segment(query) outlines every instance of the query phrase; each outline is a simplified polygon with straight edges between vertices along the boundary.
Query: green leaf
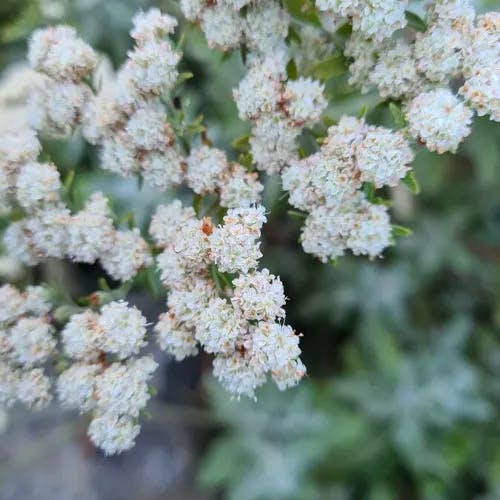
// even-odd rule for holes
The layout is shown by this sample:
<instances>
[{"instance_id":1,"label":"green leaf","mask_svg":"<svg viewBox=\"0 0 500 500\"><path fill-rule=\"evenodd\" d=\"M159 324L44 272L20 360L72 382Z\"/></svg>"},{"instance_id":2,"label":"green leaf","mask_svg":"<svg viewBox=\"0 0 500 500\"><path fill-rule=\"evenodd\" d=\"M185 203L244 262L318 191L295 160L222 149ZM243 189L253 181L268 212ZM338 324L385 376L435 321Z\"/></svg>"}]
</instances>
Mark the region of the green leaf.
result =
<instances>
[{"instance_id":1,"label":"green leaf","mask_svg":"<svg viewBox=\"0 0 500 500\"><path fill-rule=\"evenodd\" d=\"M194 76L194 74L192 72L188 71L187 72L183 72L179 74L177 82L177 84L180 84L185 81L193 78Z\"/></svg>"},{"instance_id":2,"label":"green leaf","mask_svg":"<svg viewBox=\"0 0 500 500\"><path fill-rule=\"evenodd\" d=\"M405 16L409 27L410 27L420 32L424 32L427 30L427 26L425 21L416 14L412 12L407 10L406 12L405 10Z\"/></svg>"},{"instance_id":3,"label":"green leaf","mask_svg":"<svg viewBox=\"0 0 500 500\"><path fill-rule=\"evenodd\" d=\"M393 236L405 237L409 236L413 234L413 232L411 229L404 226L398 225L392 225L392 232Z\"/></svg>"},{"instance_id":4,"label":"green leaf","mask_svg":"<svg viewBox=\"0 0 500 500\"><path fill-rule=\"evenodd\" d=\"M69 171L64 180L64 189L68 195L70 193L75 177L75 171L74 169Z\"/></svg>"},{"instance_id":5,"label":"green leaf","mask_svg":"<svg viewBox=\"0 0 500 500\"><path fill-rule=\"evenodd\" d=\"M295 18L301 21L312 24L319 27L321 23L319 18L314 7L314 3L310 0L284 0L284 5L287 11Z\"/></svg>"},{"instance_id":6,"label":"green leaf","mask_svg":"<svg viewBox=\"0 0 500 500\"><path fill-rule=\"evenodd\" d=\"M366 104L362 106L358 114L358 118L361 119L365 119L369 111L370 107L368 104Z\"/></svg>"},{"instance_id":7,"label":"green leaf","mask_svg":"<svg viewBox=\"0 0 500 500\"><path fill-rule=\"evenodd\" d=\"M362 188L367 200L368 201L373 203L376 197L375 196L375 185L369 182L364 182Z\"/></svg>"},{"instance_id":8,"label":"green leaf","mask_svg":"<svg viewBox=\"0 0 500 500\"><path fill-rule=\"evenodd\" d=\"M406 175L402 180L403 184L406 185L410 192L416 195L420 193L420 186L418 181L413 171L409 171Z\"/></svg>"},{"instance_id":9,"label":"green leaf","mask_svg":"<svg viewBox=\"0 0 500 500\"><path fill-rule=\"evenodd\" d=\"M312 66L309 71L310 75L320 80L326 80L340 75L346 72L347 68L346 59L342 53L336 53L317 63Z\"/></svg>"},{"instance_id":10,"label":"green leaf","mask_svg":"<svg viewBox=\"0 0 500 500\"><path fill-rule=\"evenodd\" d=\"M296 64L293 58L289 61L289 62L286 68L287 75L289 80L296 80L298 76L298 72Z\"/></svg>"},{"instance_id":11,"label":"green leaf","mask_svg":"<svg viewBox=\"0 0 500 500\"><path fill-rule=\"evenodd\" d=\"M395 125L399 128L402 128L406 126L406 118L400 106L395 103L391 102L389 104L389 109Z\"/></svg>"},{"instance_id":12,"label":"green leaf","mask_svg":"<svg viewBox=\"0 0 500 500\"><path fill-rule=\"evenodd\" d=\"M234 139L231 144L234 149L241 152L248 152L249 150L249 144L250 134L244 134Z\"/></svg>"},{"instance_id":13,"label":"green leaf","mask_svg":"<svg viewBox=\"0 0 500 500\"><path fill-rule=\"evenodd\" d=\"M288 210L287 214L296 219L302 220L306 219L307 215L306 213L296 210Z\"/></svg>"},{"instance_id":14,"label":"green leaf","mask_svg":"<svg viewBox=\"0 0 500 500\"><path fill-rule=\"evenodd\" d=\"M199 216L200 215L203 202L203 198L201 195L197 194L196 193L193 197L192 206L197 216Z\"/></svg>"},{"instance_id":15,"label":"green leaf","mask_svg":"<svg viewBox=\"0 0 500 500\"><path fill-rule=\"evenodd\" d=\"M252 155L248 152L239 155L238 160L239 163L243 166L249 171L253 171L253 160Z\"/></svg>"},{"instance_id":16,"label":"green leaf","mask_svg":"<svg viewBox=\"0 0 500 500\"><path fill-rule=\"evenodd\" d=\"M287 40L289 42L295 41L296 43L300 44L301 42L301 38L299 32L292 26L290 26L288 31Z\"/></svg>"}]
</instances>

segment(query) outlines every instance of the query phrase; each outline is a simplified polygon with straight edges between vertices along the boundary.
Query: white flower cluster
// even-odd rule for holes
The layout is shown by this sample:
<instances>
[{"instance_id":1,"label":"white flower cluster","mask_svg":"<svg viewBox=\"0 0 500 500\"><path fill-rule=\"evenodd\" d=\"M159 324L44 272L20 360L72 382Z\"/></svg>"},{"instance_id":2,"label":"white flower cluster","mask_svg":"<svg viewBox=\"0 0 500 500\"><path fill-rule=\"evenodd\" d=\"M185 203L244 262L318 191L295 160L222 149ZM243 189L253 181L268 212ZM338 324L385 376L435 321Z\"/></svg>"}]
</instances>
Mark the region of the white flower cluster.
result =
<instances>
[{"instance_id":1,"label":"white flower cluster","mask_svg":"<svg viewBox=\"0 0 500 500\"><path fill-rule=\"evenodd\" d=\"M55 134L69 135L74 129L81 121L86 103L91 99L92 93L90 88L83 80L90 75L97 63L97 58L92 48L77 37L76 31L71 27L62 25L35 31L30 40L29 45L28 58L32 68L46 76L42 85L34 91L30 99L29 115L30 123L35 129Z\"/></svg>"},{"instance_id":2,"label":"white flower cluster","mask_svg":"<svg viewBox=\"0 0 500 500\"><path fill-rule=\"evenodd\" d=\"M406 26L405 10L408 4L408 0L316 0L316 5L318 9L327 15L331 16L338 25L341 21L351 20L353 31L358 32L366 38L372 38L379 41L389 37L396 31Z\"/></svg>"},{"instance_id":3,"label":"white flower cluster","mask_svg":"<svg viewBox=\"0 0 500 500\"><path fill-rule=\"evenodd\" d=\"M286 76L286 59L280 54L267 55L264 59L256 57L249 63L247 73L233 92L240 118L252 121L252 133L250 139L250 148L256 167L270 174L280 171L284 166L297 157L297 149L296 140L304 127L315 125L328 104L323 94L325 88L319 82L310 78L301 78L284 83Z\"/></svg>"},{"instance_id":4,"label":"white flower cluster","mask_svg":"<svg viewBox=\"0 0 500 500\"><path fill-rule=\"evenodd\" d=\"M219 196L220 205L229 208L249 206L260 201L260 194L263 189L256 173L246 171L244 167L234 162L229 162L224 152L216 148L203 145L192 150L186 161L186 173L185 177L187 185L197 194L204 195L216 192Z\"/></svg>"},{"instance_id":5,"label":"white flower cluster","mask_svg":"<svg viewBox=\"0 0 500 500\"><path fill-rule=\"evenodd\" d=\"M422 33L413 33L406 37L381 40L374 36L369 37L360 31L355 31L345 45L345 55L353 59L350 68L350 83L360 86L363 93L375 87L383 99L391 99L403 102L410 133L430 150L440 153L447 151L454 152L462 141L469 133L474 109L480 115L490 114L491 119L498 121L500 116L499 73L498 61L500 56L500 16L494 11L478 17L474 26L475 11L468 0L437 0L428 8L428 29ZM451 88L458 88L458 96ZM464 98L465 104L459 96Z\"/></svg>"},{"instance_id":6,"label":"white flower cluster","mask_svg":"<svg viewBox=\"0 0 500 500\"><path fill-rule=\"evenodd\" d=\"M281 8L280 3L274 0L223 0L215 2L208 0L181 0L180 4L183 12L187 19L199 23L205 35L209 47L225 50L237 47L244 43L253 52L267 53L284 49L284 39L287 35L290 20L287 12Z\"/></svg>"},{"instance_id":7,"label":"white flower cluster","mask_svg":"<svg viewBox=\"0 0 500 500\"><path fill-rule=\"evenodd\" d=\"M349 248L355 255L364 254L372 258L378 256L391 241L391 227L386 206L371 204L360 190L363 182L369 182L377 188L396 185L406 174L413 159L412 150L401 132L367 125L360 119L343 116L337 125L329 128L327 136L319 152L300 160L293 161L282 173L283 188L288 191L290 204L309 213L302 231L301 241L305 251L317 256L324 262L342 255Z\"/></svg>"},{"instance_id":8,"label":"white flower cluster","mask_svg":"<svg viewBox=\"0 0 500 500\"><path fill-rule=\"evenodd\" d=\"M173 32L178 22L173 18L160 12L157 8L144 12L140 12L134 19L131 34L136 44L135 48L129 52L127 60L118 73L115 82L104 88L90 103L85 112L83 131L84 137L91 143L101 145L101 167L124 176L140 174L148 184L163 191L182 182L183 158L179 149L175 142L175 137L160 99L165 89L172 89L179 75L177 65L180 59L180 54L174 50L170 41L163 38Z\"/></svg>"},{"instance_id":9,"label":"white flower cluster","mask_svg":"<svg viewBox=\"0 0 500 500\"><path fill-rule=\"evenodd\" d=\"M35 135L30 131L20 133L8 134L1 139L3 153L0 163L0 175L4 180L5 199L10 199L12 203L17 203L26 212L26 217L10 224L4 235L4 244L9 254L27 265L35 265L48 258L62 258L67 257L76 262L93 263L98 259L103 267L111 277L117 280L126 281L135 276L141 267L150 265L152 261L148 246L137 230L115 230L107 199L100 193L94 193L86 203L83 209L73 215L61 199L61 184L58 169L52 164L36 162L40 145Z\"/></svg>"},{"instance_id":10,"label":"white flower cluster","mask_svg":"<svg viewBox=\"0 0 500 500\"><path fill-rule=\"evenodd\" d=\"M53 355L56 347L55 332L50 322L49 314L52 308L47 291L41 287L33 286L29 287L22 293L10 285L2 285L0 289L0 405L10 406L17 401L21 402L31 408L40 408L46 405L51 399L50 389L51 383L49 378L44 371L43 366Z\"/></svg>"},{"instance_id":11,"label":"white flower cluster","mask_svg":"<svg viewBox=\"0 0 500 500\"><path fill-rule=\"evenodd\" d=\"M89 310L73 315L63 329L61 335L64 354L74 362L61 373L57 381L57 393L62 406L84 412L91 412L92 416L88 431L89 436L93 443L109 455L130 449L134 445L134 441L140 430L137 420L150 398L148 383L158 364L149 356L135 357L145 344L146 320L137 308L128 306L126 302L118 301L104 305L99 313Z\"/></svg>"},{"instance_id":12,"label":"white flower cluster","mask_svg":"<svg viewBox=\"0 0 500 500\"><path fill-rule=\"evenodd\" d=\"M268 371L281 389L296 384L305 373L305 368L299 358L298 337L291 327L275 322L284 318L285 297L281 281L266 269L256 270L261 256L259 240L262 226L266 219L263 206L229 209L221 225L215 226L210 218L197 219L193 209L183 207L178 200L169 205L159 207L151 223L150 232L157 245L164 250L157 258L162 281L169 290L166 313L162 314L155 328L160 346L179 360L198 352L199 343L207 353L214 354L214 374L228 391L237 396L246 395L253 398L255 389L264 383Z\"/></svg>"}]
</instances>

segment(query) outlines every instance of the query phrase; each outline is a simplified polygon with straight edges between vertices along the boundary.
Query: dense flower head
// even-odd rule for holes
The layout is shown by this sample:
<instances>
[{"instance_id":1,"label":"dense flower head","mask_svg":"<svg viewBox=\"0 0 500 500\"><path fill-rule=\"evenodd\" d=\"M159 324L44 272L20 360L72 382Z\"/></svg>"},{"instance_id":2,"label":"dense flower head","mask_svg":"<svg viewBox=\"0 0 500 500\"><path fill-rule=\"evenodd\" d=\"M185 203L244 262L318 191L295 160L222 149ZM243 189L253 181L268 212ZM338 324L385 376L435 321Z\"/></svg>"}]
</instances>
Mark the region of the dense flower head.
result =
<instances>
[{"instance_id":1,"label":"dense flower head","mask_svg":"<svg viewBox=\"0 0 500 500\"><path fill-rule=\"evenodd\" d=\"M266 219L264 213L264 207L260 206L243 209L230 209L224 219L224 224L215 228L209 238L211 255L220 270L224 272L241 272L245 273L257 266L258 261L262 255L259 242L260 232L263 223Z\"/></svg>"},{"instance_id":2,"label":"dense flower head","mask_svg":"<svg viewBox=\"0 0 500 500\"><path fill-rule=\"evenodd\" d=\"M233 305L243 316L246 320L272 320L276 318L283 318L285 314L283 307L285 303L285 296L282 282L279 278L271 274L267 268L263 270L241 275L233 281L234 291L231 301Z\"/></svg>"},{"instance_id":3,"label":"dense flower head","mask_svg":"<svg viewBox=\"0 0 500 500\"><path fill-rule=\"evenodd\" d=\"M102 332L102 349L107 352L115 354L121 359L125 359L138 352L146 344L144 339L146 332L146 319L136 307L130 307L125 301L115 301L103 306L98 319L98 325Z\"/></svg>"},{"instance_id":4,"label":"dense flower head","mask_svg":"<svg viewBox=\"0 0 500 500\"><path fill-rule=\"evenodd\" d=\"M123 230L114 232L114 236L110 248L100 255L100 263L107 273L114 279L122 281L127 281L134 277L142 267L146 267L152 264L152 259L148 245L141 236L138 228L130 230Z\"/></svg>"},{"instance_id":5,"label":"dense flower head","mask_svg":"<svg viewBox=\"0 0 500 500\"><path fill-rule=\"evenodd\" d=\"M470 132L470 125L473 113L463 102L448 89L437 89L418 95L408 105L406 115L408 120L410 133L416 138L423 142L429 150L441 153L448 151L454 152L462 141Z\"/></svg>"},{"instance_id":6,"label":"dense flower head","mask_svg":"<svg viewBox=\"0 0 500 500\"><path fill-rule=\"evenodd\" d=\"M46 29L40 29L35 31L30 39L28 53L28 58L31 65L35 70L42 72L55 79L60 80L67 79L78 80L90 73L96 65L97 59L96 54L90 46L78 38L74 28L62 25L55 27L50 27Z\"/></svg>"},{"instance_id":7,"label":"dense flower head","mask_svg":"<svg viewBox=\"0 0 500 500\"><path fill-rule=\"evenodd\" d=\"M94 444L102 449L106 455L113 455L131 449L135 443L135 439L138 435L140 431L140 426L134 422L134 419L128 416L118 416L111 413L103 413L95 416L89 424L88 433L89 437Z\"/></svg>"}]
</instances>

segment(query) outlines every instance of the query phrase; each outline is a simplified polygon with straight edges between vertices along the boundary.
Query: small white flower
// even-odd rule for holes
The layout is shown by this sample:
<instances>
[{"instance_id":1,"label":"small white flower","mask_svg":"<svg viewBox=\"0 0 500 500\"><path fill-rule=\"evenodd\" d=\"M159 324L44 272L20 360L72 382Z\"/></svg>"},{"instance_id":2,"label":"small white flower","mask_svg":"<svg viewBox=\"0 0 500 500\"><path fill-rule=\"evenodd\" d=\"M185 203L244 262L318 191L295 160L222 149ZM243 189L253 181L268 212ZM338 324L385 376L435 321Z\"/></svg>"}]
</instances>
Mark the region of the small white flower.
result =
<instances>
[{"instance_id":1,"label":"small white flower","mask_svg":"<svg viewBox=\"0 0 500 500\"><path fill-rule=\"evenodd\" d=\"M156 244L163 247L174 243L179 228L188 221L196 217L193 207L183 207L180 200L175 200L167 205L159 205L156 209L156 213L152 216L149 231Z\"/></svg>"},{"instance_id":2,"label":"small white flower","mask_svg":"<svg viewBox=\"0 0 500 500\"><path fill-rule=\"evenodd\" d=\"M62 373L57 380L57 395L62 406L67 408L79 410L81 413L89 411L96 407L95 392L96 378L101 369L100 365L94 364L85 364L75 363Z\"/></svg>"},{"instance_id":3,"label":"small white flower","mask_svg":"<svg viewBox=\"0 0 500 500\"><path fill-rule=\"evenodd\" d=\"M36 368L26 371L21 371L17 389L17 396L18 400L30 408L37 409L42 408L48 404L52 398L50 392L51 382L48 376L45 375L42 369L38 368Z\"/></svg>"},{"instance_id":4,"label":"small white flower","mask_svg":"<svg viewBox=\"0 0 500 500\"><path fill-rule=\"evenodd\" d=\"M89 425L88 432L89 437L94 444L103 450L106 455L113 455L131 449L135 443L135 439L138 435L140 431L140 426L134 423L133 418L126 416L117 416L112 414L104 413L94 417Z\"/></svg>"},{"instance_id":5,"label":"small white flower","mask_svg":"<svg viewBox=\"0 0 500 500\"><path fill-rule=\"evenodd\" d=\"M108 414L121 415L128 415L134 417L138 417L140 412L146 405L151 396L148 390L148 382L157 365L152 358L146 356L142 358L129 360L126 364L113 363L95 378L95 391L96 403L100 411L103 411Z\"/></svg>"},{"instance_id":6,"label":"small white flower","mask_svg":"<svg viewBox=\"0 0 500 500\"><path fill-rule=\"evenodd\" d=\"M302 77L296 80L287 81L284 98L287 102L286 107L289 116L293 122L306 125L311 126L318 122L322 113L327 108L327 102L324 96L324 86L316 80Z\"/></svg>"},{"instance_id":7,"label":"small white flower","mask_svg":"<svg viewBox=\"0 0 500 500\"><path fill-rule=\"evenodd\" d=\"M9 284L5 284L0 287L0 324L11 323L25 313L25 299L19 291L13 286Z\"/></svg>"},{"instance_id":8,"label":"small white flower","mask_svg":"<svg viewBox=\"0 0 500 500\"><path fill-rule=\"evenodd\" d=\"M173 356L177 361L181 361L187 357L196 355L198 353L197 342L194 336L194 329L188 327L183 323L179 321L173 312L169 311L160 315L159 319L154 328L157 335L157 341L160 348Z\"/></svg>"},{"instance_id":9,"label":"small white flower","mask_svg":"<svg viewBox=\"0 0 500 500\"><path fill-rule=\"evenodd\" d=\"M470 134L470 125L473 112L468 108L448 89L443 88L420 94L408 104L406 113L409 126L409 130L413 137L423 142L430 151L436 151L440 154L449 151L455 151L462 140Z\"/></svg>"},{"instance_id":10,"label":"small white flower","mask_svg":"<svg viewBox=\"0 0 500 500\"><path fill-rule=\"evenodd\" d=\"M208 353L227 353L234 352L236 340L246 332L246 323L232 305L225 300L218 297L210 300L206 308L202 310L196 325L195 334L196 338Z\"/></svg>"},{"instance_id":11,"label":"small white flower","mask_svg":"<svg viewBox=\"0 0 500 500\"><path fill-rule=\"evenodd\" d=\"M234 307L240 311L245 319L250 320L266 320L271 321L277 318L284 318L285 314L283 307L285 303L285 298L283 285L280 279L271 274L267 268L263 270L240 276L233 281L234 291L231 301Z\"/></svg>"},{"instance_id":12,"label":"small white flower","mask_svg":"<svg viewBox=\"0 0 500 500\"><path fill-rule=\"evenodd\" d=\"M138 228L132 230L122 231L115 231L113 240L109 249L100 255L100 262L105 271L115 280L126 281L132 279L142 267L146 267L152 264L152 258L147 244L141 236Z\"/></svg>"},{"instance_id":13,"label":"small white flower","mask_svg":"<svg viewBox=\"0 0 500 500\"><path fill-rule=\"evenodd\" d=\"M357 167L361 173L361 180L371 182L378 188L385 185L392 186L396 186L410 168L409 164L413 161L414 155L408 143L400 131L394 132L388 129L381 127L370 127L362 141L356 147L355 158Z\"/></svg>"},{"instance_id":14,"label":"small white flower","mask_svg":"<svg viewBox=\"0 0 500 500\"><path fill-rule=\"evenodd\" d=\"M60 25L62 26L50 27L46 29L39 29L34 32L29 42L28 58L33 69L45 73L51 77L58 80L70 79L77 80L90 73L96 65L97 59L96 55L91 47L77 37L76 32L72 27Z\"/></svg>"},{"instance_id":15,"label":"small white flower","mask_svg":"<svg viewBox=\"0 0 500 500\"><path fill-rule=\"evenodd\" d=\"M162 37L169 34L173 33L178 23L176 19L166 14L162 14L158 8L152 8L145 12L141 11L134 16L133 21L133 29L130 34L135 40L139 44L149 40Z\"/></svg>"},{"instance_id":16,"label":"small white flower","mask_svg":"<svg viewBox=\"0 0 500 500\"><path fill-rule=\"evenodd\" d=\"M19 204L28 211L36 210L45 204L58 202L59 198L59 191L61 186L59 173L53 164L30 162L24 165L20 170L16 185L16 194Z\"/></svg>"},{"instance_id":17,"label":"small white flower","mask_svg":"<svg viewBox=\"0 0 500 500\"><path fill-rule=\"evenodd\" d=\"M220 188L220 205L227 208L247 207L260 202L261 197L260 193L265 189L258 179L258 174L254 172L248 172L241 165L233 164L227 174L222 178Z\"/></svg>"},{"instance_id":18,"label":"small white flower","mask_svg":"<svg viewBox=\"0 0 500 500\"><path fill-rule=\"evenodd\" d=\"M188 185L195 193L202 194L207 194L214 191L219 185L223 175L229 168L227 159L225 153L218 149L203 145L192 151L187 160L187 164L186 181Z\"/></svg>"},{"instance_id":19,"label":"small white flower","mask_svg":"<svg viewBox=\"0 0 500 500\"><path fill-rule=\"evenodd\" d=\"M67 238L68 254L71 259L77 262L93 263L105 252L110 249L114 241L114 236L115 232L111 215L107 200L102 193L98 192L92 194L82 210L73 216L67 228Z\"/></svg>"},{"instance_id":20,"label":"small white flower","mask_svg":"<svg viewBox=\"0 0 500 500\"><path fill-rule=\"evenodd\" d=\"M238 12L232 8L221 4L218 4L205 9L201 13L201 27L206 37L209 48L218 48L225 50L238 46L241 40L243 32L243 18L240 17Z\"/></svg>"},{"instance_id":21,"label":"small white flower","mask_svg":"<svg viewBox=\"0 0 500 500\"><path fill-rule=\"evenodd\" d=\"M52 326L43 318L30 318L26 317L21 319L10 329L9 336L9 340L13 348L15 360L20 364L29 367L45 362L53 352L56 346L56 342L53 336L54 330Z\"/></svg>"},{"instance_id":22,"label":"small white flower","mask_svg":"<svg viewBox=\"0 0 500 500\"><path fill-rule=\"evenodd\" d=\"M72 315L70 319L61 332L62 343L66 354L70 357L81 360L96 360L104 345L104 330L99 324L99 315L91 310L86 310L84 312Z\"/></svg>"},{"instance_id":23,"label":"small white flower","mask_svg":"<svg viewBox=\"0 0 500 500\"><path fill-rule=\"evenodd\" d=\"M243 395L255 399L255 390L266 382L266 368L257 359L248 357L237 351L231 355L217 355L213 361L213 373L215 377L228 392L239 398Z\"/></svg>"},{"instance_id":24,"label":"small white flower","mask_svg":"<svg viewBox=\"0 0 500 500\"><path fill-rule=\"evenodd\" d=\"M97 323L103 332L102 347L104 351L115 354L122 360L134 354L138 353L140 349L146 345L145 339L146 331L146 319L136 307L131 307L124 301L115 301L103 306Z\"/></svg>"}]
</instances>

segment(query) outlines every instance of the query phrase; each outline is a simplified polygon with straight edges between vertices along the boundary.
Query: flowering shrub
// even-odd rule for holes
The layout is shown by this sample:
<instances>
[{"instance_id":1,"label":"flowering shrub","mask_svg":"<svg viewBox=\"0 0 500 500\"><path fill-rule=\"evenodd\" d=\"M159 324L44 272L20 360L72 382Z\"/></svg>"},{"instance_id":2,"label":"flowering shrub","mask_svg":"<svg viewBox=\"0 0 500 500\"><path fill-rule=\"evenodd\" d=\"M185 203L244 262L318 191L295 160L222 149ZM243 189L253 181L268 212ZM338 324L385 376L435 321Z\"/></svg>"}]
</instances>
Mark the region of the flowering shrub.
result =
<instances>
[{"instance_id":1,"label":"flowering shrub","mask_svg":"<svg viewBox=\"0 0 500 500\"><path fill-rule=\"evenodd\" d=\"M477 16L467 1L438 0L429 7L425 21L408 11L406 1L341 1L293 2L229 0L217 2L181 0L181 8L185 18L200 25L210 48L225 51L241 48L246 75L232 91L240 119L249 122L250 134L234 141L241 154L235 162L232 154L214 146L202 118L188 119L182 104L183 83L193 75L181 71L182 37L174 38L178 20L155 9L136 14L131 33L134 46L112 80L96 86L94 75L100 56L68 25L37 30L30 38L28 60L42 79L29 101L31 129L3 137L0 143L1 204L13 215L3 239L8 254L30 267L52 258L90 264L98 262L108 276L122 285L112 291L106 287L71 304L41 286L19 290L7 284L0 288L0 403L9 405L18 400L36 409L51 400L51 378L61 405L91 414L88 437L109 455L131 448L139 431L139 418L152 393L148 383L157 365L151 356L140 354L148 342L146 318L124 300L133 280L148 269L155 269L168 293L167 308L152 328L159 346L179 361L202 350L213 356L213 375L232 396L255 398L255 390L271 378L281 391L298 383L307 371L300 358L299 335L285 323L285 292L281 279L259 265L261 232L267 218L261 198L266 174L279 176L293 211L303 222L300 241L304 250L326 264L349 252L375 259L407 229L391 224L386 190L404 182L415 193L418 189L411 167L417 143L438 154L455 151L469 133L474 113L499 121L498 73L500 18L497 12ZM132 224L124 228L102 192L94 192L79 210L72 197L73 172L62 178L57 166L45 159L39 138L79 134L99 151L100 167L114 174L136 179L160 191L188 188L192 193L192 207L177 200L158 206L150 222L148 236ZM324 83L332 73L349 71L349 84L365 92L374 90L381 96L377 108L391 111L394 128L371 124L369 107L333 123L324 115L331 101ZM326 60L310 66L311 53L322 49L327 37Z\"/></svg>"}]
</instances>

